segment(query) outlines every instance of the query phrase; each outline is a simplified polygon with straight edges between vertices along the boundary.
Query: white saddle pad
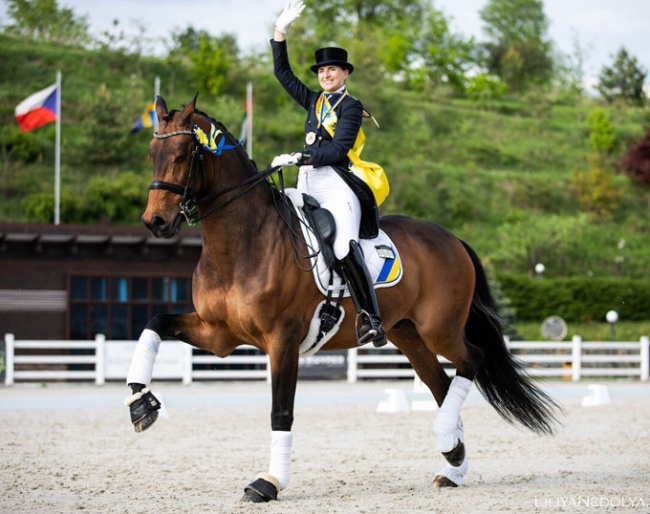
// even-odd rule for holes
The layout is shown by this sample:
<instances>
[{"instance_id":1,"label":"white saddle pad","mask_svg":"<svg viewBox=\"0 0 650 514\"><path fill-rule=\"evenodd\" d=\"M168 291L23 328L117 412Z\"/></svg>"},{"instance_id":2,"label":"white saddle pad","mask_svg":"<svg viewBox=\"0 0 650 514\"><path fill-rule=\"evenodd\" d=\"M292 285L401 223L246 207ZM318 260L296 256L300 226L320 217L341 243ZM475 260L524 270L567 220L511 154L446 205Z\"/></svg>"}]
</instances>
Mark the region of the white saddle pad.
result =
<instances>
[{"instance_id":1,"label":"white saddle pad","mask_svg":"<svg viewBox=\"0 0 650 514\"><path fill-rule=\"evenodd\" d=\"M403 271L398 251L393 242L385 232L380 230L377 238L371 239L360 239L359 243L362 249L367 267L376 289L395 286L401 280ZM320 252L316 252L320 247L313 231L309 226L302 209L303 205L302 194L295 189L286 189L285 194L292 202L301 220L301 227L305 240L318 256L312 258L313 273L316 284L321 292L326 296L329 285L331 273ZM336 292L343 287L343 280L335 273L331 288ZM349 297L349 293L346 287L344 295Z\"/></svg>"}]
</instances>

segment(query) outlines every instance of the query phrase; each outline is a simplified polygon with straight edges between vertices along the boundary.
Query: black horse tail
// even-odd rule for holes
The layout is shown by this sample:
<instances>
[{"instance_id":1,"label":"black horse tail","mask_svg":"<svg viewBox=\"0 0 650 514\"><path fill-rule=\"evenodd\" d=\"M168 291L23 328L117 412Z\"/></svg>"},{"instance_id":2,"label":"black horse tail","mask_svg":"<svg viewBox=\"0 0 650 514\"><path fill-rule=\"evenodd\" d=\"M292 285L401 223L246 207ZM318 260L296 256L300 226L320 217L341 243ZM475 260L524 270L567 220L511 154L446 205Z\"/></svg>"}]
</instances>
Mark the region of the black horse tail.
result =
<instances>
[{"instance_id":1,"label":"black horse tail","mask_svg":"<svg viewBox=\"0 0 650 514\"><path fill-rule=\"evenodd\" d=\"M465 335L467 342L480 348L484 354L484 359L475 376L477 387L489 403L504 419L513 424L517 422L539 434L552 434L556 421L555 413L562 409L556 402L532 383L522 366L511 354L504 341L503 324L489 286L485 271L478 256L468 244L463 243L476 269L476 284L469 316L465 329Z\"/></svg>"}]
</instances>

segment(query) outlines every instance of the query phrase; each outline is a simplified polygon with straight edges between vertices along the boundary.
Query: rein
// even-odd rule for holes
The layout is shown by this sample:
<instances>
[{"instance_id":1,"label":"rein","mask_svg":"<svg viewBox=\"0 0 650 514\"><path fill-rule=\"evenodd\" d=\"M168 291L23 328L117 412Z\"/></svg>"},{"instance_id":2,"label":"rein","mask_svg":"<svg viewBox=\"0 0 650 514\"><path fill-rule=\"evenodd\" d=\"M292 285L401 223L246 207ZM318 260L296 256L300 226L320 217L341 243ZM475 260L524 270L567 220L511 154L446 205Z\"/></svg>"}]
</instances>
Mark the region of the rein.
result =
<instances>
[{"instance_id":1,"label":"rein","mask_svg":"<svg viewBox=\"0 0 650 514\"><path fill-rule=\"evenodd\" d=\"M189 172L185 187L162 181L151 181L149 190L159 189L168 191L181 196L180 209L189 226L193 226L202 220L240 198L264 181L274 173L278 173L280 184L280 198L273 197L274 206L289 231L292 244L295 262L302 271L311 271L316 264L315 259L307 268L301 265L300 260L310 260L318 255L319 251L313 248L292 225L293 213L288 199L284 194L284 179L281 167L274 167L270 166L265 170L243 180L227 188L201 198L196 198L195 190L199 174L203 178L203 154L199 151L203 148L214 155L219 156L223 150L232 150L238 147L242 143L235 145L225 145L225 134L215 146L209 147L202 142L195 131L196 125L191 129L179 130L163 134L154 132L153 136L157 139L165 139L177 136L188 135L193 137L193 145ZM201 216L198 213L198 204L211 201L241 188L245 188L224 202L215 206ZM302 254L298 248L298 240L308 249L308 254ZM300 224L304 222L298 218Z\"/></svg>"},{"instance_id":2,"label":"rein","mask_svg":"<svg viewBox=\"0 0 650 514\"><path fill-rule=\"evenodd\" d=\"M264 171L247 178L227 188L197 199L195 191L199 175L203 178L203 156L200 151L204 145L200 144L197 134L194 129L196 125L192 130L179 130L164 134L154 133L154 138L161 139L184 135L193 136L193 147L191 157L190 168L185 187L162 181L151 181L149 190L165 190L181 196L180 209L189 226L194 226L200 221L245 195L279 169L278 167L269 167ZM237 194L212 208L200 217L198 213L198 204L212 201L224 195L237 190L241 188L246 188ZM206 147L206 150L217 156L221 155L223 150L232 150L238 147L242 143L235 145L225 145L225 135L223 135L215 150Z\"/></svg>"}]
</instances>

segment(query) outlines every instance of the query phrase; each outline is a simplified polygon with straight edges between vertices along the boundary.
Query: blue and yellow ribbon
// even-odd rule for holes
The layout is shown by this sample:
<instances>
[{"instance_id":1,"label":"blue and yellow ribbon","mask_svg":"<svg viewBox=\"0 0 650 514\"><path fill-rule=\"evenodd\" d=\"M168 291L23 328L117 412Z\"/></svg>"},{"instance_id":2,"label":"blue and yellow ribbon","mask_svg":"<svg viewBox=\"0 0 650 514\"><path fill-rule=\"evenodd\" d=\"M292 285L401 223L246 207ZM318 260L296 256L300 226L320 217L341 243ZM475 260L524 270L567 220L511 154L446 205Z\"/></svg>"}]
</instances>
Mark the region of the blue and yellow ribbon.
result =
<instances>
[{"instance_id":1,"label":"blue and yellow ribbon","mask_svg":"<svg viewBox=\"0 0 650 514\"><path fill-rule=\"evenodd\" d=\"M225 145L226 137L221 130L216 128L215 124L211 124L209 134L204 131L197 125L193 126L193 131L200 145L215 156L220 156L223 150L230 150L235 148L243 143L242 141L235 145ZM217 143L217 138L220 134L222 136Z\"/></svg>"}]
</instances>

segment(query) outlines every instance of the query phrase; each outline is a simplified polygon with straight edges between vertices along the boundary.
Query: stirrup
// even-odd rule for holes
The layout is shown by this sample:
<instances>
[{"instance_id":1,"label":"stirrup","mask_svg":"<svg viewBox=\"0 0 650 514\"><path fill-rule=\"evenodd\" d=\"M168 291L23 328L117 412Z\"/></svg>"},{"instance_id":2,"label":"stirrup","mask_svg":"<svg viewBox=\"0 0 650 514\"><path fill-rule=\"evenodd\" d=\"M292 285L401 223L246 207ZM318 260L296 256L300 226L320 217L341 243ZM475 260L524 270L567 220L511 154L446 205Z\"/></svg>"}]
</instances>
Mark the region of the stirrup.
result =
<instances>
[{"instance_id":1,"label":"stirrup","mask_svg":"<svg viewBox=\"0 0 650 514\"><path fill-rule=\"evenodd\" d=\"M360 328L357 328L356 333L359 345L363 345L372 342L374 346L378 348L387 345L387 339L379 317L371 315L365 311L361 311L357 316L362 318L362 324Z\"/></svg>"}]
</instances>

